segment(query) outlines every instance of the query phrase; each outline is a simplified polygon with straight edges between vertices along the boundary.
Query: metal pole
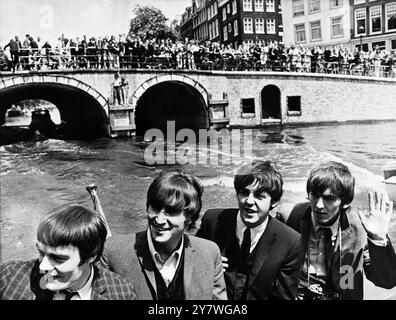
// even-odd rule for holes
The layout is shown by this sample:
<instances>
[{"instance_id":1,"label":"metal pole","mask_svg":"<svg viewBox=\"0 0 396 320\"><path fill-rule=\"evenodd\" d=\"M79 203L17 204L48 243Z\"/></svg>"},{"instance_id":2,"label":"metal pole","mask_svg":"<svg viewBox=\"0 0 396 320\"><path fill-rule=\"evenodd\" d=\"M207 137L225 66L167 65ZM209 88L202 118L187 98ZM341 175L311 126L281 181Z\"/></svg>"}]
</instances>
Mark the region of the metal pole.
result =
<instances>
[{"instance_id":1,"label":"metal pole","mask_svg":"<svg viewBox=\"0 0 396 320\"><path fill-rule=\"evenodd\" d=\"M100 215L103 219L105 223L107 231L107 238L111 236L112 235L108 224L103 210L98 196L96 192L97 188L98 187L94 184L91 184L86 187L87 192L90 194L93 202L94 211L95 209Z\"/></svg>"}]
</instances>

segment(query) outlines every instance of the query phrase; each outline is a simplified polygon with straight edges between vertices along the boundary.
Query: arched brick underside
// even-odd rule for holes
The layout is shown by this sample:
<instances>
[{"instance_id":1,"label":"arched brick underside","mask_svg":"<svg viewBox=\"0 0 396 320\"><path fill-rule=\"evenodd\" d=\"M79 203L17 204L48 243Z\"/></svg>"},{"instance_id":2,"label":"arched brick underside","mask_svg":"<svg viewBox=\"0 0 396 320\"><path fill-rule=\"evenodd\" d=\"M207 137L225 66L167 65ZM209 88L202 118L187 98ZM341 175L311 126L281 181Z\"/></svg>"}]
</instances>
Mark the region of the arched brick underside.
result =
<instances>
[{"instance_id":1,"label":"arched brick underside","mask_svg":"<svg viewBox=\"0 0 396 320\"><path fill-rule=\"evenodd\" d=\"M150 79L140 86L133 95L132 99L132 103L136 111L135 114L136 134L141 137L148 129L157 128L162 130L166 135L167 123L170 121L175 121L175 127L176 131L184 128L194 129L209 128L208 105L208 95L206 89L196 81L188 77L179 75L165 75L167 76L155 77Z\"/></svg>"},{"instance_id":2,"label":"arched brick underside","mask_svg":"<svg viewBox=\"0 0 396 320\"><path fill-rule=\"evenodd\" d=\"M107 134L108 120L108 105L106 99L96 90L90 86L80 81L71 78L60 76L44 76L29 75L27 76L18 76L4 81L0 81L0 124L4 124L5 120L5 115L11 105L27 99L38 99L47 101L57 106L61 116L61 120L71 125L76 125L83 128L87 132L92 131L98 136L102 136Z\"/></svg>"}]
</instances>

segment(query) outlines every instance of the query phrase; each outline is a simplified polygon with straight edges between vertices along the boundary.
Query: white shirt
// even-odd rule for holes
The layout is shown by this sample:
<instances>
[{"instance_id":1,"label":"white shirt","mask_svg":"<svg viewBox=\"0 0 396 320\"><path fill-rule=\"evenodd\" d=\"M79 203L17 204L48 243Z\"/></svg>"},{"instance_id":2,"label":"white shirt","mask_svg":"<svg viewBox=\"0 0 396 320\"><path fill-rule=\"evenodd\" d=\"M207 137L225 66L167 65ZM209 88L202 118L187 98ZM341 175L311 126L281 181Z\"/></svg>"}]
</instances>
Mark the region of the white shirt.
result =
<instances>
[{"instance_id":1,"label":"white shirt","mask_svg":"<svg viewBox=\"0 0 396 320\"><path fill-rule=\"evenodd\" d=\"M262 224L254 228L250 228L251 232L251 241L250 252L252 252L260 239L266 228L268 223L268 215L267 217ZM243 236L244 232L247 228L247 227L242 220L241 216L239 211L237 215L236 229L236 233L239 244L241 246L243 240Z\"/></svg>"},{"instance_id":2,"label":"white shirt","mask_svg":"<svg viewBox=\"0 0 396 320\"><path fill-rule=\"evenodd\" d=\"M91 270L89 279L88 280L84 286L80 289L76 291L76 294L69 300L91 300L92 289L92 285L94 276L94 270L92 266L91 265ZM58 291L54 296L54 300L63 300L66 298L65 297L64 293Z\"/></svg>"},{"instance_id":3,"label":"white shirt","mask_svg":"<svg viewBox=\"0 0 396 320\"><path fill-rule=\"evenodd\" d=\"M159 253L155 250L150 231L150 228L148 228L147 233L147 237L150 254L166 285L168 287L174 277L180 262L184 245L184 236L182 236L182 240L180 245L178 249L172 253L172 255L165 261L163 261Z\"/></svg>"}]
</instances>

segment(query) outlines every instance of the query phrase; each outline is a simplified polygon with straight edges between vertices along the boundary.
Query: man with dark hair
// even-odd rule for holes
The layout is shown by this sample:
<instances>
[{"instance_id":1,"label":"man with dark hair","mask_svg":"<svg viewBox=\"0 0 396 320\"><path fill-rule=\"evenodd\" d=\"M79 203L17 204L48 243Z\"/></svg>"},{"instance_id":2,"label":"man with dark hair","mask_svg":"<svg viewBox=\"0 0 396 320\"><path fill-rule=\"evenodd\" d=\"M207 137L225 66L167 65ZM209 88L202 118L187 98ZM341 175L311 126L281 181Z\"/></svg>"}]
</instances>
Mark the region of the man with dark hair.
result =
<instances>
[{"instance_id":1,"label":"man with dark hair","mask_svg":"<svg viewBox=\"0 0 396 320\"><path fill-rule=\"evenodd\" d=\"M231 209L212 209L205 212L197 236L215 241L220 247L223 259L228 298L233 300L295 299L297 291L298 279L302 261L300 239L300 235L296 232L269 215L270 210L276 207L282 195L283 180L273 163L266 161L256 161L251 164L242 166L237 172L234 182L239 208Z\"/></svg>"},{"instance_id":2,"label":"man with dark hair","mask_svg":"<svg viewBox=\"0 0 396 320\"><path fill-rule=\"evenodd\" d=\"M136 297L129 283L116 274L103 267L100 263L96 263L101 256L107 233L105 221L97 212L78 205L68 205L55 209L45 216L38 226L36 247L39 255L38 259L27 261L10 261L0 265L0 300L130 300Z\"/></svg>"},{"instance_id":3,"label":"man with dark hair","mask_svg":"<svg viewBox=\"0 0 396 320\"><path fill-rule=\"evenodd\" d=\"M110 269L125 277L134 285L138 299L151 300L193 300L226 299L226 293L220 251L215 243L187 235L184 231L193 228L202 206L201 200L203 189L198 180L193 176L177 171L161 172L151 184L147 193L146 211L148 222L148 229L134 235L112 236L106 241L104 257Z\"/></svg>"},{"instance_id":4,"label":"man with dark hair","mask_svg":"<svg viewBox=\"0 0 396 320\"><path fill-rule=\"evenodd\" d=\"M294 229L301 233L303 241L303 252L305 257L301 272L298 293L298 298L302 300L324 299L339 299L348 300L363 299L363 271L368 279L378 286L390 289L396 285L396 255L387 235L392 209L392 202L387 203L385 197L369 192L369 212L357 212L350 207L354 197L355 180L348 168L340 163L330 161L319 165L310 172L306 187L309 201L295 205L288 215L288 210L278 213L278 217Z\"/></svg>"}]
</instances>

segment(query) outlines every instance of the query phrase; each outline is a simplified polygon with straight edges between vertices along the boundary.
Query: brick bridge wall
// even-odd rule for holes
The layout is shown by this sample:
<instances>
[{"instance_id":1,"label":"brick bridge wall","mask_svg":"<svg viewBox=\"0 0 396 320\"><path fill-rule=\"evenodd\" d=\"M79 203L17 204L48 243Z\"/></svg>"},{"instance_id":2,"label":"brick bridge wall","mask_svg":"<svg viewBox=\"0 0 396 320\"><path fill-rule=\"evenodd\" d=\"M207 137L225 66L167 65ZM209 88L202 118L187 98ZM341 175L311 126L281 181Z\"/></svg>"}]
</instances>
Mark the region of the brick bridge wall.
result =
<instances>
[{"instance_id":1,"label":"brick bridge wall","mask_svg":"<svg viewBox=\"0 0 396 320\"><path fill-rule=\"evenodd\" d=\"M178 71L170 72L166 70L121 70L121 74L125 75L129 83L131 96L130 102L135 106L140 96L151 86L164 81L182 81L194 87L200 92L209 109L212 101L219 101L228 105L229 126L258 126L262 123L261 98L261 90L268 85L274 85L279 88L281 96L281 120L283 124L305 124L331 122L380 120L396 120L396 79L384 79L368 77L336 75L275 72ZM74 78L81 88L90 91L92 95L97 95L101 101L101 105L106 109L106 105L102 100L111 97L111 84L114 78L114 71L102 70L90 70L74 71L65 70L41 72L19 73L14 75L9 73L0 75L0 90L14 82L19 83L22 76L28 82L36 79L61 78ZM289 96L301 96L301 112L288 112L287 101ZM242 114L241 98L254 98L255 113ZM67 82L72 85L73 81Z\"/></svg>"}]
</instances>

